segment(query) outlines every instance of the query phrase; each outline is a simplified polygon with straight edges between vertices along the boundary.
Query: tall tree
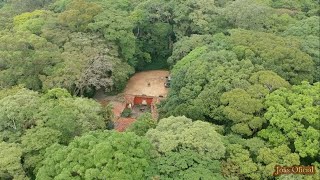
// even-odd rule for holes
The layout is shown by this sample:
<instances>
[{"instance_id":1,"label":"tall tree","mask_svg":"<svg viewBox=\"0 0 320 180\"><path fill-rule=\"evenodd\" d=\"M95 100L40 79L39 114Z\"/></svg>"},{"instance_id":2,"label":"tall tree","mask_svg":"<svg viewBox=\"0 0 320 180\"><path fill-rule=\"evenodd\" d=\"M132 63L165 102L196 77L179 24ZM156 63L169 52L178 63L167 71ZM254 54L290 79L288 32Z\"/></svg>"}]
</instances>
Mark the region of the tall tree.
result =
<instances>
[{"instance_id":1,"label":"tall tree","mask_svg":"<svg viewBox=\"0 0 320 180\"><path fill-rule=\"evenodd\" d=\"M60 60L60 52L57 46L49 42L43 38L26 31L20 31L16 32L6 32L0 36L0 88L10 87L16 85L21 84L25 84L25 87L35 90L40 90L42 87L42 83L41 79L46 77L52 69Z\"/></svg>"},{"instance_id":2,"label":"tall tree","mask_svg":"<svg viewBox=\"0 0 320 180\"><path fill-rule=\"evenodd\" d=\"M152 153L152 147L146 138L137 136L133 133L120 133L112 131L104 131L102 132L91 132L84 135L84 136L75 138L68 146L54 145L47 149L46 158L43 163L37 174L36 179L46 179L50 178L61 179L71 179L75 178L86 179L145 179L153 176Z\"/></svg>"},{"instance_id":3,"label":"tall tree","mask_svg":"<svg viewBox=\"0 0 320 180\"><path fill-rule=\"evenodd\" d=\"M303 82L302 85L298 85L294 86L290 89L283 88L275 91L267 96L265 103L267 107L267 111L263 116L269 121L269 126L258 133L259 136L269 141L272 145L277 146L284 144L293 144L294 150L299 156L303 158L307 157L314 158L319 156L319 141L320 137L319 128L320 96L319 98L320 87L320 83L316 83L312 86L307 82Z\"/></svg>"},{"instance_id":4,"label":"tall tree","mask_svg":"<svg viewBox=\"0 0 320 180\"><path fill-rule=\"evenodd\" d=\"M160 175L160 178L169 179L173 178L178 179L183 179L188 178L199 179L222 178L220 171L220 164L218 160L224 157L225 153L225 147L222 141L222 136L215 131L216 128L208 123L199 121L192 122L192 120L185 117L171 117L160 120L160 121L155 129L150 129L145 136L152 142L158 153L157 163Z\"/></svg>"},{"instance_id":5,"label":"tall tree","mask_svg":"<svg viewBox=\"0 0 320 180\"><path fill-rule=\"evenodd\" d=\"M230 37L233 45L233 49L237 54L239 59L250 59L254 65L255 64L263 66L265 69L273 71L280 75L283 78L293 84L299 84L302 80L313 81L313 74L315 71L315 65L310 56L306 53L302 51L301 43L298 39L294 38L285 38L269 33L250 31L236 29L230 31L231 35Z\"/></svg>"},{"instance_id":6,"label":"tall tree","mask_svg":"<svg viewBox=\"0 0 320 180\"><path fill-rule=\"evenodd\" d=\"M26 177L25 173L22 167L21 162L22 151L21 147L17 144L13 143L0 142L0 150L1 148L0 155L0 179L8 179L25 180L30 178Z\"/></svg>"},{"instance_id":7,"label":"tall tree","mask_svg":"<svg viewBox=\"0 0 320 180\"><path fill-rule=\"evenodd\" d=\"M231 130L235 133L241 134L246 136L250 136L254 133L261 129L263 125L266 121L263 117L263 112L265 108L264 104L265 98L268 94L279 88L284 87L290 87L289 83L287 82L275 73L271 71L258 71L260 72L253 73L249 80L253 84L243 89L237 88L222 94L221 99L220 98L222 104L225 105L223 112L226 117L232 121Z\"/></svg>"},{"instance_id":8,"label":"tall tree","mask_svg":"<svg viewBox=\"0 0 320 180\"><path fill-rule=\"evenodd\" d=\"M70 40L64 44L64 51L62 54L63 62L57 65L51 73L50 76L45 79L44 89L48 89L56 87L60 87L68 89L73 94L78 95L82 95L85 93L89 93L99 89L103 89L108 92L114 90L121 90L125 87L125 83L127 82L129 75L133 73L133 68L119 58L117 50L114 44L105 44L104 40L96 34L86 33L73 33L69 35Z\"/></svg>"}]
</instances>

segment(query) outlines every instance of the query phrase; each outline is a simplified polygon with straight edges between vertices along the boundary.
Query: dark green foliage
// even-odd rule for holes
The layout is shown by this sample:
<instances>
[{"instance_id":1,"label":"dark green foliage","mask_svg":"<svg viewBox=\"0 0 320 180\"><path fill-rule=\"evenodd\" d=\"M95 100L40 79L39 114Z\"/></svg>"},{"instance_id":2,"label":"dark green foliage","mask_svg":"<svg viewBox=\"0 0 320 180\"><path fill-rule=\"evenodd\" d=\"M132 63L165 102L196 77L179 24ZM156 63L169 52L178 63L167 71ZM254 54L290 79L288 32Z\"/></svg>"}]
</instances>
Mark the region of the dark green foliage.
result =
<instances>
[{"instance_id":1,"label":"dark green foliage","mask_svg":"<svg viewBox=\"0 0 320 180\"><path fill-rule=\"evenodd\" d=\"M297 23L293 24L285 31L282 33L286 36L295 36L301 38L302 46L302 50L307 53L312 57L314 62L316 66L316 70L314 74L314 81L319 83L320 79L320 70L319 72L320 66L320 50L319 52L320 46L320 39L318 38L320 29L320 25L319 23L320 19L319 16L313 16L306 19L297 22Z\"/></svg>"}]
</instances>

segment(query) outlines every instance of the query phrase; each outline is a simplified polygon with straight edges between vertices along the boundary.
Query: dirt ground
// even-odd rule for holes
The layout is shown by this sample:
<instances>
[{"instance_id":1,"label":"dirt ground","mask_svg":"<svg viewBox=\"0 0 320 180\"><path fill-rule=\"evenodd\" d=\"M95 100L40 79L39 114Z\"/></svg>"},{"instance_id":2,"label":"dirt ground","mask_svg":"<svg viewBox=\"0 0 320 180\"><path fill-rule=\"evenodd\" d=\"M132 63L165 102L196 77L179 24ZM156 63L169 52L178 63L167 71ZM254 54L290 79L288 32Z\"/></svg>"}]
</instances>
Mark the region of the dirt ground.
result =
<instances>
[{"instance_id":1,"label":"dirt ground","mask_svg":"<svg viewBox=\"0 0 320 180\"><path fill-rule=\"evenodd\" d=\"M164 70L154 70L150 71L146 71L137 73L132 77L130 78L124 91L124 94L133 95L139 95L154 96L158 97L161 96L166 97L168 90L169 89L165 88L164 84L166 81L166 76L169 76L169 72Z\"/></svg>"},{"instance_id":2,"label":"dirt ground","mask_svg":"<svg viewBox=\"0 0 320 180\"><path fill-rule=\"evenodd\" d=\"M135 120L134 118L124 118L122 117L114 121L114 125L115 129L116 130L120 132L122 132L126 130Z\"/></svg>"}]
</instances>

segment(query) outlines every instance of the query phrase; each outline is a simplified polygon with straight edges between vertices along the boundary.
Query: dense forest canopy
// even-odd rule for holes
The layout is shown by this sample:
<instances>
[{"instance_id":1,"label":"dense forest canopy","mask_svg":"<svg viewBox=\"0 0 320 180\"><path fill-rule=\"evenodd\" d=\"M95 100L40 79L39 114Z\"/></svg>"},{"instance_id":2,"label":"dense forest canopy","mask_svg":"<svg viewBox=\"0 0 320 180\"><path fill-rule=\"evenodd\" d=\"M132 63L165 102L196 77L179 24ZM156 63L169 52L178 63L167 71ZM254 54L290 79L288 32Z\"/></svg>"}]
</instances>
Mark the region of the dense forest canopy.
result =
<instances>
[{"instance_id":1,"label":"dense forest canopy","mask_svg":"<svg viewBox=\"0 0 320 180\"><path fill-rule=\"evenodd\" d=\"M115 179L120 180L135 179L240 179L319 179L320 153L320 0L0 0L0 180L51 179ZM103 106L91 98L99 89L110 95L122 92L129 78L136 72L156 69L169 69L172 78L168 96L158 106L160 118L156 120L149 114L143 114L123 133L112 130L113 111L111 105ZM284 166L303 165L313 165L318 169L314 175L283 175L275 178L272 174L276 165Z\"/></svg>"}]
</instances>

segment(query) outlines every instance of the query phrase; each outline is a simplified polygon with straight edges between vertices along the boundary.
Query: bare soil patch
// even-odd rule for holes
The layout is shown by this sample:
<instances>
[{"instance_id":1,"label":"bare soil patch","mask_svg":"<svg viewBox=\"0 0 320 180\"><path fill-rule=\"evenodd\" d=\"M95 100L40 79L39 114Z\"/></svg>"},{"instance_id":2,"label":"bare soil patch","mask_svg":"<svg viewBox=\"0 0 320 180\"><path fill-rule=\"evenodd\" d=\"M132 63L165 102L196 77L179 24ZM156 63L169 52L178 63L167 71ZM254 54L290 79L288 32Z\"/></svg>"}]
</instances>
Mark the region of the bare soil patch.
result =
<instances>
[{"instance_id":1,"label":"bare soil patch","mask_svg":"<svg viewBox=\"0 0 320 180\"><path fill-rule=\"evenodd\" d=\"M166 97L168 90L169 89L165 88L164 84L166 81L166 77L170 76L169 75L169 71L163 70L154 70L150 71L146 71L137 73L132 77L130 78L124 91L124 94L129 95L141 95L158 97L161 96Z\"/></svg>"}]
</instances>

